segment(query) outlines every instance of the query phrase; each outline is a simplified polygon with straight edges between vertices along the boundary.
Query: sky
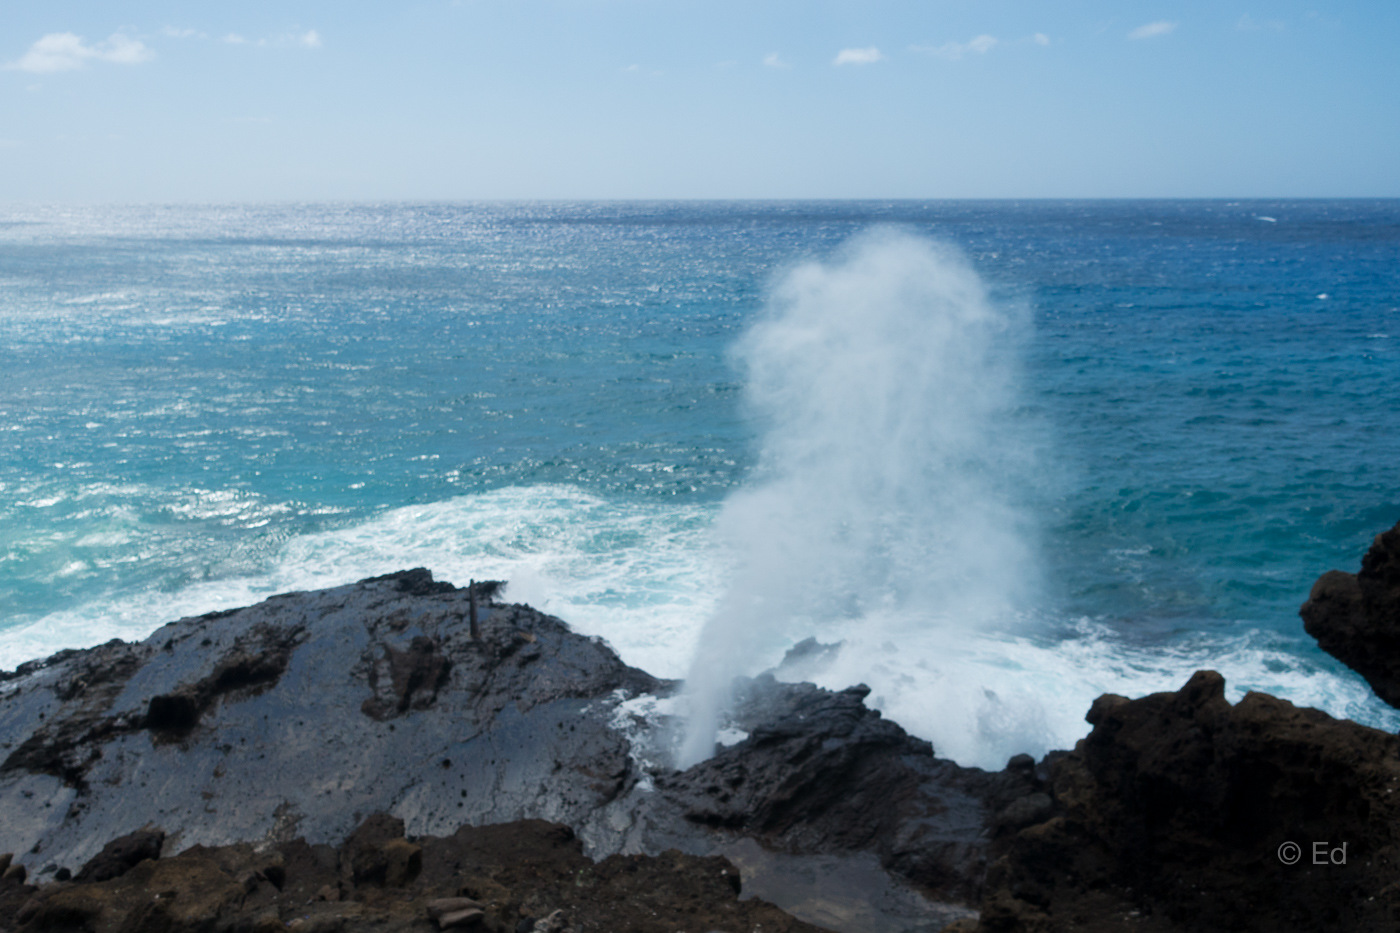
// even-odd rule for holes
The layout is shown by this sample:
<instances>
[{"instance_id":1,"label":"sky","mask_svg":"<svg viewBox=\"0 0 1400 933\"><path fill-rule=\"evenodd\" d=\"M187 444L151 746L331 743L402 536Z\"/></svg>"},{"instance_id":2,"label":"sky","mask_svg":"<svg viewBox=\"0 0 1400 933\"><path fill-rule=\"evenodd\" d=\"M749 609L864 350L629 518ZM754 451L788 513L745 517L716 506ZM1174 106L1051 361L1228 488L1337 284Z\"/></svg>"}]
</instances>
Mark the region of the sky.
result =
<instances>
[{"instance_id":1,"label":"sky","mask_svg":"<svg viewBox=\"0 0 1400 933\"><path fill-rule=\"evenodd\" d=\"M1400 195L1400 6L1393 0L1156 0L811 0L475 0L198 3L193 2L0 2L0 202L149 202L665 198L1394 197Z\"/></svg>"}]
</instances>

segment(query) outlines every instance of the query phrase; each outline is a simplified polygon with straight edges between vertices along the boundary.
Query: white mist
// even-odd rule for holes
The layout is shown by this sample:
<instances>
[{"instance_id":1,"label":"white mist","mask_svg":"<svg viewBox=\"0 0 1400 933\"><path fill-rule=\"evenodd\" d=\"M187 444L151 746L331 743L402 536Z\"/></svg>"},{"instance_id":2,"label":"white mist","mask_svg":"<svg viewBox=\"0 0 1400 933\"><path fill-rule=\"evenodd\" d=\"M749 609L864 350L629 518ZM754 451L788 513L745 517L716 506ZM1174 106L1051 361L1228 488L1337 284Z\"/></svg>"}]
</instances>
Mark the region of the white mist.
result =
<instances>
[{"instance_id":1,"label":"white mist","mask_svg":"<svg viewBox=\"0 0 1400 933\"><path fill-rule=\"evenodd\" d=\"M746 377L747 401L761 428L762 450L752 482L725 501L716 530L736 559L731 583L704 627L687 682L691 717L678 762L684 767L711 756L733 678L772 661L774 652L808 635L845 642L840 656L818 681L868 682L874 690L871 700L912 731L933 739L939 753L982 763L1040 730L1033 711L959 675L959 661L974 634L1009 632L1037 585L1030 522L1013 504L1032 477L1032 445L1015 419L1017 348L1027 326L1017 312L991 303L977 275L960 253L909 234L883 229L854 238L832 261L798 266L778 282L761 317L735 348Z\"/></svg>"}]
</instances>

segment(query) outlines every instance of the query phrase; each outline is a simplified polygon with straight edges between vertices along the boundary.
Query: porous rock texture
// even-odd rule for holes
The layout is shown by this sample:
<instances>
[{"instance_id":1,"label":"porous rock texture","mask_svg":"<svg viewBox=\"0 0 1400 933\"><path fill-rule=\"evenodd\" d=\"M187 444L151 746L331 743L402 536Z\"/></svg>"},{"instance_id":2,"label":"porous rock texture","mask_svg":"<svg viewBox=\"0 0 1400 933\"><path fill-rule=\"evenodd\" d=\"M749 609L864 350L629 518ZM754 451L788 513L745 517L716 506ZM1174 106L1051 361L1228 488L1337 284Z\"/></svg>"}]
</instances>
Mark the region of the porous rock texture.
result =
<instances>
[{"instance_id":1,"label":"porous rock texture","mask_svg":"<svg viewBox=\"0 0 1400 933\"><path fill-rule=\"evenodd\" d=\"M1135 699L1104 695L1090 709L1091 733L1070 752L1015 757L1001 773L961 768L864 705L864 686L835 692L764 676L736 683L737 704L726 726L747 736L684 772L668 767L670 734L656 711L676 686L624 665L602 640L575 635L559 620L479 591L480 638L470 635L468 593L417 569L173 623L138 644L115 642L30 663L0 678L0 854L0 920L0 930L393 930L483 927L494 931L807 929L759 901L735 901L736 866L749 893L828 929L869 933L1052 931L1400 930L1400 738L1257 693L1230 705L1219 674L1199 672L1181 690Z\"/></svg>"},{"instance_id":2,"label":"porous rock texture","mask_svg":"<svg viewBox=\"0 0 1400 933\"><path fill-rule=\"evenodd\" d=\"M171 858L142 860L101 881L83 881L86 867L72 883L53 883L40 888L0 880L0 911L19 931L68 930L96 933L269 933L273 931L402 933L456 928L498 933L522 931L673 933L677 930L761 930L776 933L819 933L760 899L740 900L738 871L723 858L689 856L673 851L656 856L612 856L594 864L568 827L539 821L522 821L479 828L463 827L449 836L405 838L402 821L378 813L370 817L339 847L309 844L299 839L274 845L194 846Z\"/></svg>"},{"instance_id":3,"label":"porous rock texture","mask_svg":"<svg viewBox=\"0 0 1400 933\"><path fill-rule=\"evenodd\" d=\"M690 823L739 831L775 849L791 852L871 851L884 867L944 901L976 902L994 835L1033 819L1049 802L1030 756L1016 756L1003 772L988 773L936 758L930 743L914 737L862 703L870 689L861 685L834 693L806 683L782 684L766 674L748 683L733 714L735 725L749 732L747 738L686 771L658 776L659 796L671 800Z\"/></svg>"},{"instance_id":4,"label":"porous rock texture","mask_svg":"<svg viewBox=\"0 0 1400 933\"><path fill-rule=\"evenodd\" d=\"M1313 586L1308 600L1300 610L1306 632L1317 640L1320 647L1360 674L1380 698L1392 706L1400 707L1400 523L1391 529L1376 536L1356 575L1335 569L1321 576Z\"/></svg>"},{"instance_id":5,"label":"porous rock texture","mask_svg":"<svg viewBox=\"0 0 1400 933\"><path fill-rule=\"evenodd\" d=\"M1051 755L1053 806L1050 818L1018 831L1005 854L989 870L978 931L985 933L1136 930L1169 933L1193 931L1258 931L1262 933L1333 930L1400 930L1400 738L1257 692L1232 705L1225 699L1223 677L1201 670L1179 691L1154 694L1135 700L1109 694L1096 700L1087 718L1094 728L1071 752Z\"/></svg>"},{"instance_id":6,"label":"porous rock texture","mask_svg":"<svg viewBox=\"0 0 1400 933\"><path fill-rule=\"evenodd\" d=\"M122 863L138 836L166 856L232 846L339 845L373 812L401 820L409 837L449 837L460 828L539 818L570 827L589 858L679 851L699 857L732 854L754 881L752 891L831 928L891 932L936 929L970 912L996 841L1037 815L1046 788L1027 757L997 775L958 767L863 704L865 687L833 692L763 677L739 684L740 703L729 725L750 735L687 772L670 769L666 723L635 713L676 688L624 664L601 639L577 635L558 619L495 599L496 585L478 586L479 640L469 633L469 594L419 568L322 591L277 595L258 605L173 622L139 643L65 652L0 676L0 851L13 853L33 882L49 883L98 858L105 844L127 840L108 856Z\"/></svg>"},{"instance_id":7,"label":"porous rock texture","mask_svg":"<svg viewBox=\"0 0 1400 933\"><path fill-rule=\"evenodd\" d=\"M12 852L32 866L84 864L108 841L149 826L164 829L166 850L305 837L315 843L340 841L370 812L393 811L416 834L449 834L459 826L537 817L581 826L637 779L627 740L606 724L618 697L661 687L653 677L624 665L602 641L575 636L561 621L526 608L481 600L482 640L468 637L468 593L417 569L323 591L280 595L253 607L173 622L138 644L115 643L22 666L0 686L0 850Z\"/></svg>"}]
</instances>

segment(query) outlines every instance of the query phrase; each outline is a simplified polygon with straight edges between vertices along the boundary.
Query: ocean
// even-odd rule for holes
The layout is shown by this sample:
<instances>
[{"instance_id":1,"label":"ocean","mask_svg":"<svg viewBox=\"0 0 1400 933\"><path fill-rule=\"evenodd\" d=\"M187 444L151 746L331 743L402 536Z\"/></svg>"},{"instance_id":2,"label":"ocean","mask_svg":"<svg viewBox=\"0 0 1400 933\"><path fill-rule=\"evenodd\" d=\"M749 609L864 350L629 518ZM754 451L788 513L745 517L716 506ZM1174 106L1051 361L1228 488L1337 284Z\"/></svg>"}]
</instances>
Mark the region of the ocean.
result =
<instances>
[{"instance_id":1,"label":"ocean","mask_svg":"<svg viewBox=\"0 0 1400 933\"><path fill-rule=\"evenodd\" d=\"M557 615L656 675L721 681L769 667L806 636L843 647L791 670L829 687L868 683L871 703L960 762L999 768L1010 754L1073 745L1094 696L1176 688L1198 667L1220 670L1233 698L1255 689L1394 731L1400 717L1306 637L1296 611L1324 570L1356 568L1372 537L1400 518L1400 201L686 202L4 207L0 222L0 667L112 638L137 639L172 619L418 565L463 586L471 577L509 580L508 596Z\"/></svg>"}]
</instances>

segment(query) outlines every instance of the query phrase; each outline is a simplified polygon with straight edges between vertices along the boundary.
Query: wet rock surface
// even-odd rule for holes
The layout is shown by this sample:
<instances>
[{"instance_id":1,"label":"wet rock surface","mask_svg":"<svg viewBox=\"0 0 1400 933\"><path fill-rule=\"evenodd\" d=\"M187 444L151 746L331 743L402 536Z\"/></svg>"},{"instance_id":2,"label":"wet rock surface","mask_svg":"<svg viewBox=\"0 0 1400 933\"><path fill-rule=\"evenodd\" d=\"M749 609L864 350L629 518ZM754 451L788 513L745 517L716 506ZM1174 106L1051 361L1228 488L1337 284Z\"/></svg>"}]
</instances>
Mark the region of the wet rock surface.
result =
<instances>
[{"instance_id":1,"label":"wet rock surface","mask_svg":"<svg viewBox=\"0 0 1400 933\"><path fill-rule=\"evenodd\" d=\"M1306 632L1318 641L1319 646L1365 678L1377 695L1391 706L1400 707L1400 528L1399 524L1375 538L1357 574L1335 570L1324 574L1313 586L1308 600L1300 610Z\"/></svg>"},{"instance_id":2,"label":"wet rock surface","mask_svg":"<svg viewBox=\"0 0 1400 933\"><path fill-rule=\"evenodd\" d=\"M632 930L826 929L870 933L948 931L1400 929L1398 738L1258 693L1228 704L1220 676L1201 671L1182 690L1135 699L1101 696L1087 716L1093 731L1071 751L1013 758L1000 773L959 767L866 706L864 686L835 692L764 676L740 683L728 732L743 737L686 772L670 769L666 701L676 686L624 665L603 641L573 634L561 620L497 599L497 584L479 584L474 638L469 594L418 569L171 623L144 641L62 653L0 676L0 814L0 871L0 930L357 930L361 929ZM1388 559L1367 557L1354 607L1390 605L1365 590L1388 578ZM832 648L811 643L788 660L820 666ZM1300 846L1296 865L1279 860L1285 842Z\"/></svg>"},{"instance_id":3,"label":"wet rock surface","mask_svg":"<svg viewBox=\"0 0 1400 933\"><path fill-rule=\"evenodd\" d=\"M563 622L525 607L496 601L497 583L477 585L478 640L471 637L468 593L417 569L323 591L277 595L256 606L172 622L139 644L114 643L24 666L0 686L0 852L11 851L39 885L76 871L84 883L117 881L154 839L163 856L249 844L261 851L303 838L307 847L344 845L340 887L406 882L427 870L428 851L407 840L391 850L370 835L447 838L460 828L538 818L568 826L588 857L655 855L674 849L699 859L733 854L755 880L755 891L835 927L887 933L934 928L968 914L997 835L994 814L1040 786L1029 768L991 775L935 759L932 749L863 705L864 687L836 693L764 677L747 684L733 726L751 734L713 760L681 774L669 769L664 717L629 716L629 704L663 701L676 686L624 665L602 640L575 635ZM379 812L398 829L364 819Z\"/></svg>"},{"instance_id":4,"label":"wet rock surface","mask_svg":"<svg viewBox=\"0 0 1400 933\"><path fill-rule=\"evenodd\" d=\"M1094 729L1073 751L1050 756L1053 801L1049 818L1019 830L988 874L978 931L1211 931L1400 930L1400 839L1400 738L1256 692L1231 705L1225 698L1223 677L1202 670L1180 690L1132 700L1108 694L1096 701L1087 717Z\"/></svg>"},{"instance_id":5,"label":"wet rock surface","mask_svg":"<svg viewBox=\"0 0 1400 933\"><path fill-rule=\"evenodd\" d=\"M153 647L113 641L86 651L63 651L45 660L23 664L14 672L0 675L0 719L0 779L12 774L29 773L49 775L74 788L86 789L86 774L96 748L114 736L138 728L136 716L109 716L108 712L130 678L154 653ZM21 702L26 683L45 682L49 696L34 702ZM61 709L62 715L50 716Z\"/></svg>"},{"instance_id":6,"label":"wet rock surface","mask_svg":"<svg viewBox=\"0 0 1400 933\"><path fill-rule=\"evenodd\" d=\"M657 777L657 788L691 823L743 833L774 849L792 853L871 852L885 867L937 899L964 902L976 900L996 833L996 815L1014 803L1044 792L1028 756L1019 757L1003 772L989 773L936 758L932 746L863 705L869 689L861 685L834 693L805 683L783 684L766 675L747 684L734 714L734 724L749 733L747 738L690 769Z\"/></svg>"},{"instance_id":7,"label":"wet rock surface","mask_svg":"<svg viewBox=\"0 0 1400 933\"><path fill-rule=\"evenodd\" d=\"M526 608L479 599L480 641L469 638L467 594L420 569L324 591L278 595L254 607L171 622L137 645L114 643L24 666L0 686L0 851L12 851L33 870L52 863L73 869L94 856L105 842L152 825L167 829L166 850L303 836L315 843L340 841L370 812L391 811L415 834L453 832L459 825L537 817L579 826L637 778L626 739L608 725L612 709L622 696L663 688L661 682L623 664L603 642L574 635L561 621Z\"/></svg>"}]
</instances>

